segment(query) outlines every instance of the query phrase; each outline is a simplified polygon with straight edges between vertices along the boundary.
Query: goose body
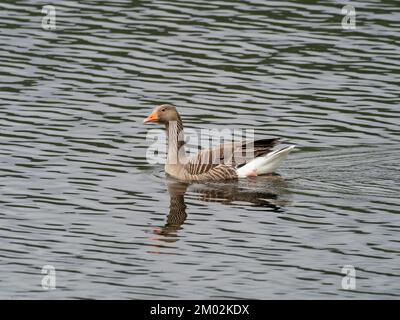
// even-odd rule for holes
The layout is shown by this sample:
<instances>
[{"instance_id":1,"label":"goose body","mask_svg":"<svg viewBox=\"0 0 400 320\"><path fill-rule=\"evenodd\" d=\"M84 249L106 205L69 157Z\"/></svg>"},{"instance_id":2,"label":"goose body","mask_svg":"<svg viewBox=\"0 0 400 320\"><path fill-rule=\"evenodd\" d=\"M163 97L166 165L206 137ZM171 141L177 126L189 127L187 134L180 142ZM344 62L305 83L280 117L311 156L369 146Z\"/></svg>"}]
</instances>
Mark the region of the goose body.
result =
<instances>
[{"instance_id":1,"label":"goose body","mask_svg":"<svg viewBox=\"0 0 400 320\"><path fill-rule=\"evenodd\" d=\"M168 145L165 172L170 176L176 179L187 182L196 181L218 181L250 177L272 173L276 170L294 147L294 145L273 151L272 148L279 143L279 139L266 139L250 141L246 140L221 144L215 147L202 151L195 155L188 157L184 152L183 129L183 124L180 116L175 106L168 104L164 104L154 109L152 113L144 120L144 123L153 122L159 122L164 123L166 128Z\"/></svg>"}]
</instances>

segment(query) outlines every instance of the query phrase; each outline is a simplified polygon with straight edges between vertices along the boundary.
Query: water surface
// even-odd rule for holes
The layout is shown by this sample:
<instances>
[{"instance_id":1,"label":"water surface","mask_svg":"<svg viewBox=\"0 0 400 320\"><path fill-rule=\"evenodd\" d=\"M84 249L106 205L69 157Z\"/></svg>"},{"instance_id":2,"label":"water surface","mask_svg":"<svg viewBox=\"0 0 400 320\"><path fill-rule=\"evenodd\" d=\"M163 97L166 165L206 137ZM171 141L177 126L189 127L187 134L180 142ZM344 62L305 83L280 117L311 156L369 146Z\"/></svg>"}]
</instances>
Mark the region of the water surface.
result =
<instances>
[{"instance_id":1,"label":"water surface","mask_svg":"<svg viewBox=\"0 0 400 320\"><path fill-rule=\"evenodd\" d=\"M399 135L400 107L400 8L396 1L361 1L356 3L357 21L356 30L342 30L342 1L318 1L296 2L249 0L234 1L56 1L57 31L42 30L42 1L15 1L0 3L0 222L0 297L9 299L106 298L140 299L159 298L255 298L259 299L314 298L398 298L400 294L399 205L400 177L398 166L400 158ZM148 127L141 123L154 106L166 102L177 104L186 127L192 129L253 128L260 137L281 137L298 146L278 172L281 178L262 177L230 183L181 185L165 178L162 165L151 165L146 159ZM41 269L45 264L56 267L57 289L49 291L43 290ZM343 265L355 266L357 279L355 290L342 290Z\"/></svg>"}]
</instances>

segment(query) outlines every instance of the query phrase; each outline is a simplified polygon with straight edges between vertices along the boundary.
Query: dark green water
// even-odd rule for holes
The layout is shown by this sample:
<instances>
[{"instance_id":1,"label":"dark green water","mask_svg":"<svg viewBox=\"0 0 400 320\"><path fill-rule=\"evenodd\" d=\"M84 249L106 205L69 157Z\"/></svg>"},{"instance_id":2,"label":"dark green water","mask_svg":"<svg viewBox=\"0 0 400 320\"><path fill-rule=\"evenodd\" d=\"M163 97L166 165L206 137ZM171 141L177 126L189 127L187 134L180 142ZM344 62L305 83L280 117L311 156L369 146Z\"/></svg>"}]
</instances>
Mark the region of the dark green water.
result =
<instances>
[{"instance_id":1,"label":"dark green water","mask_svg":"<svg viewBox=\"0 0 400 320\"><path fill-rule=\"evenodd\" d=\"M357 22L355 31L341 29L343 1L314 1L296 2L249 0L242 1L56 1L57 30L43 30L41 8L45 1L3 1L0 5L0 298L30 298L273 298L396 298L400 296L399 132L400 110L400 6L398 1L354 1ZM150 165L146 159L148 127L141 123L154 106L166 102L177 104L187 128L194 129L252 128L261 136L279 136L298 146L278 172L285 179L275 180L262 177L233 183L181 186L165 180L162 165ZM57 289L49 291L43 290L41 269L45 264L56 267ZM342 290L343 265L353 265L356 270L356 289Z\"/></svg>"}]
</instances>

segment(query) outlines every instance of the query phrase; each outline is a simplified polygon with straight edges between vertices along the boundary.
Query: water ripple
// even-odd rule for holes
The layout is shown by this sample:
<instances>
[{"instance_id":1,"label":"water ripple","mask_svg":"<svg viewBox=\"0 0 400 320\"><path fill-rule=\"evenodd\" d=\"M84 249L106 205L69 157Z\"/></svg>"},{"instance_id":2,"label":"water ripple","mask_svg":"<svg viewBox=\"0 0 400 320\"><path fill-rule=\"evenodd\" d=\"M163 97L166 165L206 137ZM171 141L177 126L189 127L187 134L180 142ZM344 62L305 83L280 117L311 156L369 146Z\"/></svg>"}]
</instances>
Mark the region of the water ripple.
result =
<instances>
[{"instance_id":1,"label":"water ripple","mask_svg":"<svg viewBox=\"0 0 400 320\"><path fill-rule=\"evenodd\" d=\"M27 0L0 4L0 141L0 227L1 237L0 290L2 298L291 298L399 298L399 180L400 140L398 126L400 118L399 7L391 1L365 1L357 5L357 29L342 30L341 2L313 3L250 0L205 2L157 1L138 3L120 0L109 2L98 0L80 2L64 0L57 2L57 31L46 31L41 28L41 2ZM229 183L182 185L165 179L161 166L146 162L147 130L141 123L152 107L162 102L173 102L179 106L187 127L194 129L252 128L260 136L279 136L299 146L276 176ZM57 269L57 291L44 291L41 287L41 268L49 263ZM357 271L357 288L351 291L341 290L342 266L354 265Z\"/></svg>"}]
</instances>

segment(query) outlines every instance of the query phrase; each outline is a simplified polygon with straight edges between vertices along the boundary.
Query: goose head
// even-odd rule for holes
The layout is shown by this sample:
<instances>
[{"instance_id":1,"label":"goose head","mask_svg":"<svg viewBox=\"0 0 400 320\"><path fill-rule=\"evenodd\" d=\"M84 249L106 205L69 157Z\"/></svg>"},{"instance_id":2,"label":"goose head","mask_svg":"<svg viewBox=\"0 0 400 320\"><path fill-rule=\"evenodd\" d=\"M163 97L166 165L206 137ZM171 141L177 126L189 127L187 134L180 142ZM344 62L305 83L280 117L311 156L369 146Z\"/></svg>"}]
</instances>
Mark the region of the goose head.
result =
<instances>
[{"instance_id":1,"label":"goose head","mask_svg":"<svg viewBox=\"0 0 400 320\"><path fill-rule=\"evenodd\" d=\"M143 120L143 123L154 122L164 123L168 123L172 121L176 121L179 119L179 115L177 110L175 106L171 104L162 104L154 109L151 113L147 118Z\"/></svg>"}]
</instances>

